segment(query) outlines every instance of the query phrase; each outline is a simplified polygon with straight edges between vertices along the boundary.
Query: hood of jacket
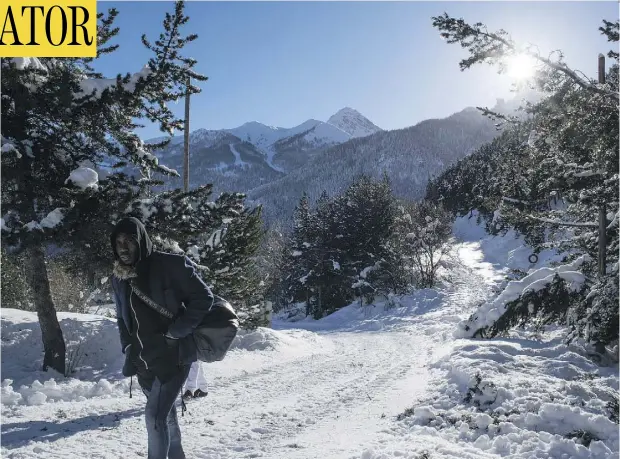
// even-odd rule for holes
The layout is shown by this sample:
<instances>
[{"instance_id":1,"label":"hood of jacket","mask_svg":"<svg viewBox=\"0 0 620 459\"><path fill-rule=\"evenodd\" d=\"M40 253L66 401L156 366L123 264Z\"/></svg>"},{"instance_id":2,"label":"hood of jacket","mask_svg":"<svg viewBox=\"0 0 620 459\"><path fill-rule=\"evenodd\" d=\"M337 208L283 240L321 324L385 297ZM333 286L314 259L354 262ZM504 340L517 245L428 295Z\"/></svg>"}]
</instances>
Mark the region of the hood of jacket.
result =
<instances>
[{"instance_id":1,"label":"hood of jacket","mask_svg":"<svg viewBox=\"0 0 620 459\"><path fill-rule=\"evenodd\" d=\"M153 251L153 244L142 222L136 218L132 217L126 217L117 222L117 223L111 234L110 239L115 260L115 265L119 265L119 258L116 250L116 246L115 242L118 235L122 233L132 236L136 239L139 247L136 265L145 260L150 256Z\"/></svg>"}]
</instances>

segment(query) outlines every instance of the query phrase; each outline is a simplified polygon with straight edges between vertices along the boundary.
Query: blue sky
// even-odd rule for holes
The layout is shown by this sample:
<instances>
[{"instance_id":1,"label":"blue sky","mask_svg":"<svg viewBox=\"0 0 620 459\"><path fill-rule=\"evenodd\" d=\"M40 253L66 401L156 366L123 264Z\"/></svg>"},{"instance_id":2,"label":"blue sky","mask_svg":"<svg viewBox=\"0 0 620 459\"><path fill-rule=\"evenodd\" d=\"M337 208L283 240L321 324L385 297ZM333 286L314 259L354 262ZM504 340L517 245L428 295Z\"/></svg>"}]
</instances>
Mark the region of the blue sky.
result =
<instances>
[{"instance_id":1,"label":"blue sky","mask_svg":"<svg viewBox=\"0 0 620 459\"><path fill-rule=\"evenodd\" d=\"M595 76L598 52L607 52L609 46L597 30L603 18L611 20L618 18L618 5L613 2L188 2L186 10L191 19L185 31L199 33L199 38L187 47L186 54L199 60L197 69L210 78L201 85L203 92L193 97L191 107L191 130L232 128L251 120L277 126L291 127L311 118L325 120L341 108L349 106L358 110L381 128L394 129L410 126L425 119L447 116L468 106L493 105L497 97L510 97L510 78L498 75L492 67L478 67L461 73L457 64L466 54L459 46L445 44L431 24L431 16L446 12L472 22L481 21L491 29L504 28L517 40L537 44L544 53L561 48L569 64L589 75ZM101 59L97 67L107 75L138 71L150 56L139 40L142 33L154 38L160 31L164 12L173 10L172 2L98 2L98 9L115 6L120 12L117 24L121 30L117 42L122 45L116 53ZM154 126L140 131L143 139L160 135ZM180 102L173 110L182 115L184 105Z\"/></svg>"}]
</instances>

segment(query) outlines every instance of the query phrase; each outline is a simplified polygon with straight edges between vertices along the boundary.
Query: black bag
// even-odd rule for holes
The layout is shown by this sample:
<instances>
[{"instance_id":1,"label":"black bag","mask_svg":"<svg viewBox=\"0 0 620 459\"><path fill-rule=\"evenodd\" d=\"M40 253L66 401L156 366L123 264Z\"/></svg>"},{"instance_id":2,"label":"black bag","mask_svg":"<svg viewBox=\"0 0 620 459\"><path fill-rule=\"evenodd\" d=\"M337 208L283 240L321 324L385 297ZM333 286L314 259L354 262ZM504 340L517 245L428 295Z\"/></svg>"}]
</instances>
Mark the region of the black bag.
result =
<instances>
[{"instance_id":1,"label":"black bag","mask_svg":"<svg viewBox=\"0 0 620 459\"><path fill-rule=\"evenodd\" d=\"M191 335L182 340L193 339L197 353L197 359L207 363L223 360L235 337L239 328L239 320L231 304L221 297L214 295L214 300L212 305ZM131 283L134 293L147 305L164 316L174 320L174 317L172 313L159 305L137 287L135 283Z\"/></svg>"},{"instance_id":2,"label":"black bag","mask_svg":"<svg viewBox=\"0 0 620 459\"><path fill-rule=\"evenodd\" d=\"M223 360L235 337L239 328L239 320L230 303L219 296L215 295L213 304L202 321L194 331L192 335L196 348L198 360L205 362L211 362Z\"/></svg>"}]
</instances>

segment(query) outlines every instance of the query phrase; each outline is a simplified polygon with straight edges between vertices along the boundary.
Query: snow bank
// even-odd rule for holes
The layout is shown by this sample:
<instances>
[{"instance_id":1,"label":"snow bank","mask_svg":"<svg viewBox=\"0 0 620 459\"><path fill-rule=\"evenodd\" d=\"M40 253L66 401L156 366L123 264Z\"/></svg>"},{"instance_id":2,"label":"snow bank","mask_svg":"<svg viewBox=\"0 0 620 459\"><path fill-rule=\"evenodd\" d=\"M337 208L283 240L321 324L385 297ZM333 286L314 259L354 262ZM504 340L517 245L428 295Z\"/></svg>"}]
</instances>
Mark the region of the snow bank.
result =
<instances>
[{"instance_id":1,"label":"snow bank","mask_svg":"<svg viewBox=\"0 0 620 459\"><path fill-rule=\"evenodd\" d=\"M58 383L53 377L42 382L36 380L30 385L21 385L18 390L13 387L13 379L2 379L1 396L3 406L20 405L36 406L51 402L58 402L62 401L77 402L96 397L103 398L117 398L122 389L127 389L128 381L116 381L112 383L106 379L100 379L96 381L81 381L77 379L72 379Z\"/></svg>"},{"instance_id":2,"label":"snow bank","mask_svg":"<svg viewBox=\"0 0 620 459\"><path fill-rule=\"evenodd\" d=\"M255 330L240 330L237 335L231 346L231 350L244 351L264 351L268 350L273 351L289 350L296 347L303 347L308 345L310 340L316 340L316 334L297 329L296 333L287 333L269 328L260 327Z\"/></svg>"},{"instance_id":3,"label":"snow bank","mask_svg":"<svg viewBox=\"0 0 620 459\"><path fill-rule=\"evenodd\" d=\"M482 305L471 318L461 322L453 334L457 338L466 338L471 337L482 328L488 327L495 323L506 311L507 304L516 300L527 291L538 291L543 289L551 283L556 274L565 280L567 288L571 291L577 291L581 289L585 281L585 276L577 270L582 264L591 258L587 255L583 255L569 264L552 268L548 267L538 269L527 275L523 279L509 282L503 292L492 301Z\"/></svg>"},{"instance_id":4,"label":"snow bank","mask_svg":"<svg viewBox=\"0 0 620 459\"><path fill-rule=\"evenodd\" d=\"M2 380L1 391L1 404L5 407L17 405L39 405L51 402L70 401L82 401L89 398L111 398L125 396L129 388L129 379L122 376L121 371L125 358L121 352L116 319L109 316L113 309L113 304L94 309L105 315L66 313L58 313L58 318L66 341L68 365L74 370L68 378L52 370L42 371L43 356L41 340L41 333L36 314L32 312L6 308L1 309L2 354L1 367ZM209 374L234 374L251 369L259 370L266 363L276 361L284 362L327 351L331 348L324 338L306 330L289 330L281 331L265 328L260 328L251 331L241 330L233 342L225 361L209 364Z\"/></svg>"},{"instance_id":5,"label":"snow bank","mask_svg":"<svg viewBox=\"0 0 620 459\"><path fill-rule=\"evenodd\" d=\"M619 457L619 425L611 419L612 403L619 387L618 367L600 367L584 356L583 350L576 346L565 346L563 339L566 330L558 327L545 332L546 342L518 339L527 332L514 331L519 338L472 341L443 342L435 348L430 365L434 379L428 384L433 390L419 398L412 398L411 403L395 426L385 431L391 436L365 448L358 457L364 459L406 458L411 459L481 459L503 457L518 459L610 459ZM517 237L490 237L474 220L460 219L455 224L455 235L472 242L462 244L460 258L473 260L472 251L481 247L485 256L477 258L471 274L481 274L501 286L501 274L507 272L507 266L526 270L533 267L527 260L529 248ZM535 269L529 269L529 276L520 283L510 283L499 301L486 303L489 318L510 297L530 288L539 289L556 271L578 289L583 281L583 275L576 271L585 258L559 268L539 268L560 257L550 252L547 257L540 256ZM489 297L480 293L478 301ZM458 294L456 304L464 304ZM466 277L455 282L469 282ZM475 289L477 283L470 283L471 289Z\"/></svg>"},{"instance_id":6,"label":"snow bank","mask_svg":"<svg viewBox=\"0 0 620 459\"><path fill-rule=\"evenodd\" d=\"M484 223L477 224L478 212L474 210L471 217L467 216L457 218L453 224L453 234L459 240L467 242L479 242L486 261L491 263L500 268L521 270L526 272L530 270L546 266L553 262L561 262L563 257L552 249L546 249L537 254L536 263L530 263L529 258L533 253L533 249L524 242L522 236L517 236L516 232L512 230L508 231L505 236L493 236L488 234L484 228Z\"/></svg>"},{"instance_id":7,"label":"snow bank","mask_svg":"<svg viewBox=\"0 0 620 459\"><path fill-rule=\"evenodd\" d=\"M452 231L453 235L458 239L465 242L469 242L478 241L489 236L485 229L483 224L478 224L477 222L478 212L474 210L471 214L471 216L457 217L453 224Z\"/></svg>"},{"instance_id":8,"label":"snow bank","mask_svg":"<svg viewBox=\"0 0 620 459\"><path fill-rule=\"evenodd\" d=\"M112 396L115 391L125 391L128 386L128 381L118 381L123 377L120 373L123 362L115 319L88 314L58 313L58 317L66 342L68 361L74 372L68 379L52 370L46 372L42 371L43 356L40 329L37 319L36 313L14 309L2 308L1 313L2 349L1 371L2 375L2 405L24 404L34 405L52 401L74 401L97 396Z\"/></svg>"},{"instance_id":9,"label":"snow bank","mask_svg":"<svg viewBox=\"0 0 620 459\"><path fill-rule=\"evenodd\" d=\"M379 297L371 304L360 305L358 301L340 309L330 315L318 320L305 316L305 304L299 303L292 308L274 315L273 321L274 327L286 329L294 327L320 331L385 331L406 328L420 320L421 315L439 310L445 300L445 293L432 289L421 289L409 295L400 296L390 295L390 299Z\"/></svg>"},{"instance_id":10,"label":"snow bank","mask_svg":"<svg viewBox=\"0 0 620 459\"><path fill-rule=\"evenodd\" d=\"M548 342L536 342L519 339L456 343L431 366L436 372L437 394L425 405L417 407L405 423L416 430L430 428L447 440L457 443L469 443L483 452L518 458L616 458L619 452L618 425L609 418L610 410L607 404L618 390L618 368L599 367L562 342L563 330L555 330ZM585 447L584 431L593 441Z\"/></svg>"},{"instance_id":11,"label":"snow bank","mask_svg":"<svg viewBox=\"0 0 620 459\"><path fill-rule=\"evenodd\" d=\"M480 459L506 457L513 459L610 459L619 457L618 425L609 418L611 411L608 405L618 391L618 367L599 367L562 342L563 330L556 329L551 333L549 341L537 342L519 339L450 343L436 354L430 366L434 378L429 385L433 390L418 400L401 415L400 421L390 430L391 438L366 448L359 457L365 459L407 458L412 459Z\"/></svg>"}]
</instances>

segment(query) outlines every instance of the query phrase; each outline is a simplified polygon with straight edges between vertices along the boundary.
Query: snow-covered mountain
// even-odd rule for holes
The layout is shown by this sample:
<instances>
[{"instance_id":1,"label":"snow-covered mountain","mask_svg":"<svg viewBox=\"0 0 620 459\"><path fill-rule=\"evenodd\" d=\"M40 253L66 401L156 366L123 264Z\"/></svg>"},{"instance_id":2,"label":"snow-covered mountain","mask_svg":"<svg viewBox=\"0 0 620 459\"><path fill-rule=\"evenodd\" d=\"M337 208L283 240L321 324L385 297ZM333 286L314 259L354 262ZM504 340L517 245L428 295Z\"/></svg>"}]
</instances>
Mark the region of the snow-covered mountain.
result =
<instances>
[{"instance_id":1,"label":"snow-covered mountain","mask_svg":"<svg viewBox=\"0 0 620 459\"><path fill-rule=\"evenodd\" d=\"M356 110L346 107L330 117L327 122L310 119L292 128L275 127L256 122L248 122L236 128L225 130L244 141L254 144L257 148L268 150L280 141L300 136L304 137L309 143L313 143L317 146L331 145L341 143L352 138L363 137L382 130Z\"/></svg>"},{"instance_id":2,"label":"snow-covered mountain","mask_svg":"<svg viewBox=\"0 0 620 459\"><path fill-rule=\"evenodd\" d=\"M199 129L190 133L190 182L194 186L212 182L216 191L245 191L269 182L302 165L317 151L343 143L351 139L381 131L378 127L358 112L350 108L345 108L333 115L327 122L311 119L291 128L269 126L255 121L246 123L233 129L215 130ZM174 137L168 146L156 154L167 166L182 169L183 143L183 135ZM174 187L180 186L180 179L170 179L167 186ZM154 143L163 139L159 138L147 140L147 143Z\"/></svg>"},{"instance_id":3,"label":"snow-covered mountain","mask_svg":"<svg viewBox=\"0 0 620 459\"><path fill-rule=\"evenodd\" d=\"M327 122L318 122L308 129L297 134L280 139L272 145L273 159L274 165L282 170L291 171L305 164L312 156L307 152L314 152L343 143L352 139L368 136L383 131L357 111L348 107L339 111L329 118Z\"/></svg>"},{"instance_id":4,"label":"snow-covered mountain","mask_svg":"<svg viewBox=\"0 0 620 459\"><path fill-rule=\"evenodd\" d=\"M382 130L365 117L360 113L352 108L347 107L342 109L328 119L327 124L334 126L347 133L351 138L364 137L373 134Z\"/></svg>"},{"instance_id":5,"label":"snow-covered mountain","mask_svg":"<svg viewBox=\"0 0 620 459\"><path fill-rule=\"evenodd\" d=\"M236 128L225 130L243 140L253 144L257 147L263 149L267 149L279 140L296 135L311 129L321 122L317 120L311 119L299 125L291 128L269 126L255 121L246 123Z\"/></svg>"},{"instance_id":6,"label":"snow-covered mountain","mask_svg":"<svg viewBox=\"0 0 620 459\"><path fill-rule=\"evenodd\" d=\"M312 119L292 128L274 127L252 121L234 129L214 130L199 129L190 134L190 185L213 184L215 192L232 191L247 193L252 203L264 204L263 217L268 224L277 220L290 223L291 212L304 191L314 200L324 189L331 195L343 190L355 176L362 173L377 177L386 172L390 178L395 193L400 197L416 200L422 197L429 179L498 135L495 124L476 109L470 107L443 119L429 119L408 128L390 131L383 131L358 112L350 108L340 110L325 122ZM166 149L157 153L163 163L182 172L183 137L175 137ZM514 108L509 102L499 101L493 110L512 113ZM167 179L167 187L182 187L182 179Z\"/></svg>"},{"instance_id":7,"label":"snow-covered mountain","mask_svg":"<svg viewBox=\"0 0 620 459\"><path fill-rule=\"evenodd\" d=\"M399 197L416 200L423 197L428 181L456 161L464 157L499 134L494 123L476 109L468 108L446 118L426 120L408 128L390 131L381 131L369 136L357 138L310 154L307 162L278 179L248 192L253 202L264 206L263 218L268 222L279 221L290 224L292 212L304 191L312 200L317 199L324 189L331 196L344 190L356 175L365 174L378 178L385 172L390 179L394 192Z\"/></svg>"},{"instance_id":8,"label":"snow-covered mountain","mask_svg":"<svg viewBox=\"0 0 620 459\"><path fill-rule=\"evenodd\" d=\"M284 174L268 164L267 154L252 143L243 140L227 131L199 129L190 134L190 186L194 187L206 184L213 184L216 193L227 191L236 191L243 192L282 177ZM182 137L175 137L165 149L156 153L161 162L167 166L181 172L183 168L183 142ZM176 178L166 178L166 188L172 188L182 187L182 177Z\"/></svg>"}]
</instances>

